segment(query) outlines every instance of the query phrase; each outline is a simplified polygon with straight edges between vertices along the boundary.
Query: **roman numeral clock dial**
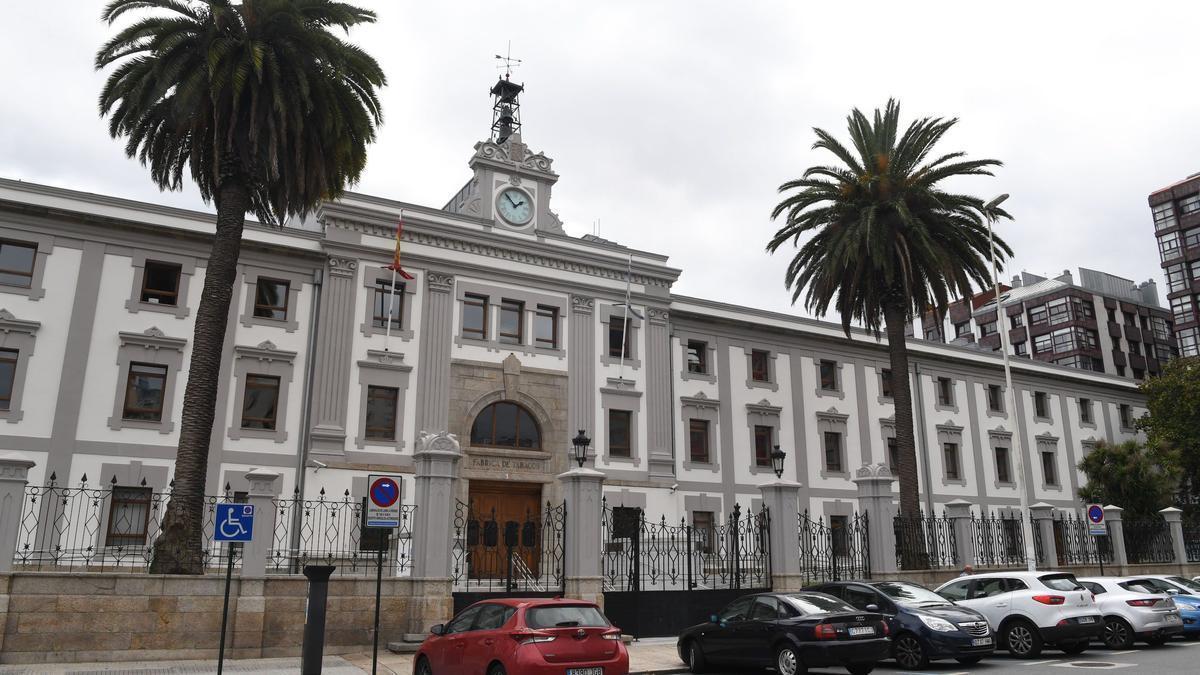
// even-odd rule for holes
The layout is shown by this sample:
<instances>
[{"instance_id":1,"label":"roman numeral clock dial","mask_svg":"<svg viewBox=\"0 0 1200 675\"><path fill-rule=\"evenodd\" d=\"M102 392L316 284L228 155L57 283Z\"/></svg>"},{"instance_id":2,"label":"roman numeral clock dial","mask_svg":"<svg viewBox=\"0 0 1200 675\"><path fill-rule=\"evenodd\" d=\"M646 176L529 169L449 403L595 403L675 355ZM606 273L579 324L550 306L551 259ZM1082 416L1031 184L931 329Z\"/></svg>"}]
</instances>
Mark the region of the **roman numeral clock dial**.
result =
<instances>
[{"instance_id":1,"label":"roman numeral clock dial","mask_svg":"<svg viewBox=\"0 0 1200 675\"><path fill-rule=\"evenodd\" d=\"M532 199L525 191L515 188L507 188L498 195L496 204L499 215L507 222L514 225L524 225L530 222L533 216Z\"/></svg>"}]
</instances>

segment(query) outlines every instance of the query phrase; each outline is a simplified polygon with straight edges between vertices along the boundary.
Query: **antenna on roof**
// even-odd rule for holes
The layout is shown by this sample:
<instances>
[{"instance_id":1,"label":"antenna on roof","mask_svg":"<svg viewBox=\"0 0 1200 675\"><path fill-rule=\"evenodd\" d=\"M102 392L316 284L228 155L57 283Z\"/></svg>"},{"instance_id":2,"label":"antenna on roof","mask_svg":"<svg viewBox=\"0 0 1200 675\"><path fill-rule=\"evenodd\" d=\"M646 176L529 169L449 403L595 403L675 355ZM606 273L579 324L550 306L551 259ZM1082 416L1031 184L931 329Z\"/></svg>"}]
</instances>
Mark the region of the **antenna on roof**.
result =
<instances>
[{"instance_id":1,"label":"antenna on roof","mask_svg":"<svg viewBox=\"0 0 1200 675\"><path fill-rule=\"evenodd\" d=\"M519 132L521 127L519 94L523 91L523 85L511 82L510 78L513 67L521 65L521 59L515 59L511 57L511 40L508 44L507 56L495 55L496 59L503 63L496 68L505 70L504 78L498 80L489 92L494 96L493 113L492 135L497 143L503 143L511 136Z\"/></svg>"},{"instance_id":2,"label":"antenna on roof","mask_svg":"<svg viewBox=\"0 0 1200 675\"><path fill-rule=\"evenodd\" d=\"M506 55L495 55L495 59L502 62L496 69L505 71L504 78L509 79L512 73L513 68L521 66L522 60L511 57L511 41L508 41Z\"/></svg>"}]
</instances>

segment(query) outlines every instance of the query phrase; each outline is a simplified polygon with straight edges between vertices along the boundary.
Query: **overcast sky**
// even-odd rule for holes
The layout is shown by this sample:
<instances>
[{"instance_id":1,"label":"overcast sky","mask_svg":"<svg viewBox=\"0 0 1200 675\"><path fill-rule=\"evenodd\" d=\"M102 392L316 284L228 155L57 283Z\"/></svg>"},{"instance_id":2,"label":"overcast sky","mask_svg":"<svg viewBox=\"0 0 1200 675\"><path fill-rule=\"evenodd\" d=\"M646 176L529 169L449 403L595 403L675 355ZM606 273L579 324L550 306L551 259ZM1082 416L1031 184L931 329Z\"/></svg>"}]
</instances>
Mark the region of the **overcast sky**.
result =
<instances>
[{"instance_id":1,"label":"overcast sky","mask_svg":"<svg viewBox=\"0 0 1200 675\"><path fill-rule=\"evenodd\" d=\"M781 282L787 256L766 257L762 247L775 228L769 217L780 183L829 158L810 150L815 125L845 137L845 116L852 107L874 108L897 96L906 118L929 115L961 118L943 148L1005 161L996 178L977 178L956 186L987 198L1007 191L1015 220L1000 229L1018 255L1010 270L1057 274L1065 268L1088 267L1163 286L1146 196L1200 169L1200 102L1195 49L1200 3L1010 2L600 2L400 2L360 1L379 13L379 22L350 36L380 60L391 82L383 93L385 120L358 191L440 208L467 180L472 145L487 136L492 114L487 92L496 77L493 58L511 39L513 54L525 60L514 78L527 86L522 109L525 142L553 158L560 177L552 203L572 235L587 234L599 220L601 236L637 248L668 254L683 274L674 290L680 293L780 311L794 311ZM91 70L94 52L111 30L98 20L101 1L57 0L52 3L5 3L0 45L7 95L0 105L0 176L192 208L205 208L194 190L163 195L107 131L94 106L104 76Z\"/></svg>"}]
</instances>

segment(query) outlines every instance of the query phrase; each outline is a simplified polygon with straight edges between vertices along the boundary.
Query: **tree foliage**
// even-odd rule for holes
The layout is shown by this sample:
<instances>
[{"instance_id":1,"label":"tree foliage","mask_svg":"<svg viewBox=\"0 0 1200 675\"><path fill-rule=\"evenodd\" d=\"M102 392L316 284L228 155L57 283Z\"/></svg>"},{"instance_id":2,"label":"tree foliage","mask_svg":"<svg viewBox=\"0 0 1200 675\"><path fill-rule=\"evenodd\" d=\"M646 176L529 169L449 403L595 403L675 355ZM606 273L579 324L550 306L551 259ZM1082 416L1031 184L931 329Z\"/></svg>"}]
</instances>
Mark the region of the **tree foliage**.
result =
<instances>
[{"instance_id":1,"label":"tree foliage","mask_svg":"<svg viewBox=\"0 0 1200 675\"><path fill-rule=\"evenodd\" d=\"M1179 473L1173 452L1151 445L1145 446L1135 441L1126 441L1119 444L1099 443L1078 465L1087 478L1087 483L1079 488L1079 498L1086 503L1111 504L1122 507L1126 518L1141 518L1156 517L1159 510L1173 504L1179 484Z\"/></svg>"},{"instance_id":2,"label":"tree foliage","mask_svg":"<svg viewBox=\"0 0 1200 675\"><path fill-rule=\"evenodd\" d=\"M1164 448L1178 464L1181 474L1181 496L1184 506L1200 511L1200 357L1174 359L1166 363L1159 375L1146 379L1141 385L1141 390L1147 397L1148 414L1138 421L1138 427L1145 432L1151 445Z\"/></svg>"}]
</instances>

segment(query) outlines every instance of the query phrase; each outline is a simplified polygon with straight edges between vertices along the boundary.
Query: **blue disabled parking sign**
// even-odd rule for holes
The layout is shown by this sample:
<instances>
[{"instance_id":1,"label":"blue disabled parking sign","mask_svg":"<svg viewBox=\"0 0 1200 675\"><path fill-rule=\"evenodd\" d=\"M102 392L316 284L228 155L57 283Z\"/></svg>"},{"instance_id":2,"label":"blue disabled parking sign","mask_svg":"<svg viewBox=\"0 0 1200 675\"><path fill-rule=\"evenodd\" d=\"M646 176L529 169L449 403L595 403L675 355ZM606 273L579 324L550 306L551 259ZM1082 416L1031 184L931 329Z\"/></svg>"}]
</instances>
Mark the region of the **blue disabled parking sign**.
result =
<instances>
[{"instance_id":1,"label":"blue disabled parking sign","mask_svg":"<svg viewBox=\"0 0 1200 675\"><path fill-rule=\"evenodd\" d=\"M230 503L217 503L216 508L216 525L214 529L214 540L218 542L251 542L254 518L254 506L246 504Z\"/></svg>"}]
</instances>

